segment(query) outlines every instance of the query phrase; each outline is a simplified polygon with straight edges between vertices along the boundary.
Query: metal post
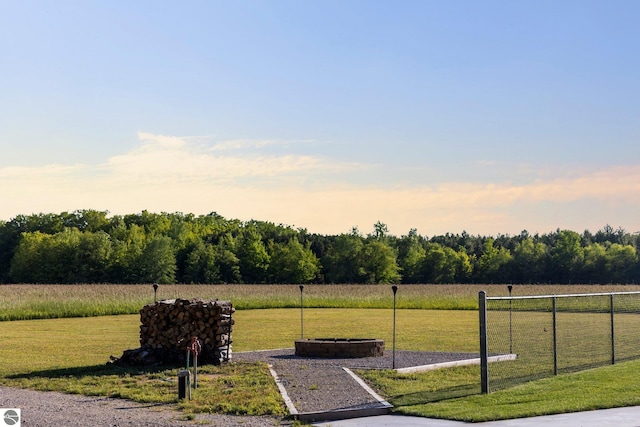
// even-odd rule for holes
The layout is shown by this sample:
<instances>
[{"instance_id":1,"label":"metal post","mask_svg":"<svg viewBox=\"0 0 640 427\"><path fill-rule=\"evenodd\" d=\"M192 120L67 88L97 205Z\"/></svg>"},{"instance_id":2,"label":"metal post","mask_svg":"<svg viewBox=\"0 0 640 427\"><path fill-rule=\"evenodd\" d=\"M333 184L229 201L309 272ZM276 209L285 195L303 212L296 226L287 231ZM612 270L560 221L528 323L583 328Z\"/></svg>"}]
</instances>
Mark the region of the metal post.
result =
<instances>
[{"instance_id":1,"label":"metal post","mask_svg":"<svg viewBox=\"0 0 640 427\"><path fill-rule=\"evenodd\" d=\"M486 291L479 291L479 324L480 346L480 357L481 361L480 365L481 369L481 392L486 395L489 392L488 375L488 356L487 333L487 321L486 298Z\"/></svg>"},{"instance_id":2,"label":"metal post","mask_svg":"<svg viewBox=\"0 0 640 427\"><path fill-rule=\"evenodd\" d=\"M304 285L299 285L300 293L300 306L301 326L301 339L304 339L304 326L303 307L303 293Z\"/></svg>"},{"instance_id":3,"label":"metal post","mask_svg":"<svg viewBox=\"0 0 640 427\"><path fill-rule=\"evenodd\" d=\"M193 378L193 386L195 390L197 387L197 378L198 360L198 356L202 349L200 342L197 336L192 336L191 342L187 350L187 371L189 368L189 357L190 353L193 354L193 365L194 369Z\"/></svg>"},{"instance_id":4,"label":"metal post","mask_svg":"<svg viewBox=\"0 0 640 427\"><path fill-rule=\"evenodd\" d=\"M396 360L395 356L396 344L396 296L398 288L396 285L393 285L392 288L394 298L393 301L393 335L392 358L392 369L396 368Z\"/></svg>"},{"instance_id":5,"label":"metal post","mask_svg":"<svg viewBox=\"0 0 640 427\"><path fill-rule=\"evenodd\" d=\"M512 285L508 285L507 287L508 289L510 301L509 299L509 353L513 355L512 342L512 298L511 300L512 294L512 290L513 286Z\"/></svg>"},{"instance_id":6,"label":"metal post","mask_svg":"<svg viewBox=\"0 0 640 427\"><path fill-rule=\"evenodd\" d=\"M614 316L614 294L610 294L610 315L611 337L611 364L615 364L616 363L615 352L615 339Z\"/></svg>"},{"instance_id":7,"label":"metal post","mask_svg":"<svg viewBox=\"0 0 640 427\"><path fill-rule=\"evenodd\" d=\"M191 375L189 370L182 370L178 372L178 399L184 399L191 400L190 377Z\"/></svg>"},{"instance_id":8,"label":"metal post","mask_svg":"<svg viewBox=\"0 0 640 427\"><path fill-rule=\"evenodd\" d=\"M197 389L197 379L198 361L198 357L197 353L195 353L193 359L194 372L193 377L193 388L196 389Z\"/></svg>"},{"instance_id":9,"label":"metal post","mask_svg":"<svg viewBox=\"0 0 640 427\"><path fill-rule=\"evenodd\" d=\"M557 356L557 319L556 315L557 297L554 295L552 298L552 306L553 340L553 371L554 375L558 375Z\"/></svg>"}]
</instances>

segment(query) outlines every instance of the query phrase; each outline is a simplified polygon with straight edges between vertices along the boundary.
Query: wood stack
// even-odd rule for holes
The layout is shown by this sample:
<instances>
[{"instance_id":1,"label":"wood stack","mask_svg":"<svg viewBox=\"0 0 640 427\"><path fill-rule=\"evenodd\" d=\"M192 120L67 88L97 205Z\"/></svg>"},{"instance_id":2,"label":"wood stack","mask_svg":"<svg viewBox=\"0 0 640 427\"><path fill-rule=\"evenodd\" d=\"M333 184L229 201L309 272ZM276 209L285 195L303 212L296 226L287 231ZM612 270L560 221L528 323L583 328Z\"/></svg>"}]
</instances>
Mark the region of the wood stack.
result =
<instances>
[{"instance_id":1,"label":"wood stack","mask_svg":"<svg viewBox=\"0 0 640 427\"><path fill-rule=\"evenodd\" d=\"M136 350L127 350L120 359L115 358L114 363L127 364L150 364L147 362L180 362L186 359L187 349L190 345L193 337L197 337L201 346L198 360L199 364L209 363L218 364L231 358L231 333L234 322L232 315L235 310L230 301L174 299L158 301L143 307L140 312L141 323L140 330L140 348Z\"/></svg>"}]
</instances>

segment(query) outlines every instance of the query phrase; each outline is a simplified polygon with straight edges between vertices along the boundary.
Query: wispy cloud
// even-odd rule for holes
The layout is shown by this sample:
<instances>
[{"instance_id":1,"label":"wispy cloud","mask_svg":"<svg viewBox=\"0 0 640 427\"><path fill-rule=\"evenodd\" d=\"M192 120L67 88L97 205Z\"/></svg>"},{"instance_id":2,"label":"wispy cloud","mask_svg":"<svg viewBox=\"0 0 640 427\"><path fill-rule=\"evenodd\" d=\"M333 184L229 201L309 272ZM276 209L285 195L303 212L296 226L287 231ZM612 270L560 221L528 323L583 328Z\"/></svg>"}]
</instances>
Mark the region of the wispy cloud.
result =
<instances>
[{"instance_id":1,"label":"wispy cloud","mask_svg":"<svg viewBox=\"0 0 640 427\"><path fill-rule=\"evenodd\" d=\"M570 218L575 219L574 229L611 224L634 227L640 203L640 165L624 166L539 177L525 184L450 182L430 186L421 184L393 184L407 181L401 176L388 177L388 184L383 188L372 185L358 185L348 179L354 171L362 176L357 182L375 181L385 170L365 164L346 163L310 155L266 155L259 149L271 143L244 141L225 142L218 144L230 150L211 149L190 139L141 133L139 146L97 165L53 165L38 168L8 167L0 169L0 218L7 219L20 213L51 212L88 208L108 210L113 213L130 213L142 210L192 212L198 214L216 211L225 216L247 220L251 218L284 223L322 233L345 233L354 225L366 230L378 220L386 222L394 233L401 234L414 227L423 233L457 232L464 229L481 233L515 232L525 228L543 231L566 224L571 228ZM593 206L592 212L579 211L577 205L586 202ZM243 155L234 152L233 147L243 147ZM612 208L603 211L603 204Z\"/></svg>"},{"instance_id":2,"label":"wispy cloud","mask_svg":"<svg viewBox=\"0 0 640 427\"><path fill-rule=\"evenodd\" d=\"M289 145L291 144L288 142L269 140L261 140L241 139L236 140L232 140L220 142L211 147L211 151L224 151L239 150L257 148L262 148L270 146Z\"/></svg>"},{"instance_id":3,"label":"wispy cloud","mask_svg":"<svg viewBox=\"0 0 640 427\"><path fill-rule=\"evenodd\" d=\"M366 166L352 163L341 163L310 155L270 155L254 149L277 143L273 141L250 141L246 140L216 143L212 148L190 143L183 138L142 133L138 135L143 143L139 147L122 155L112 157L102 168L109 171L108 179L125 183L134 182L138 185L169 185L173 183L190 184L194 185L199 184L231 183L238 179L253 178L271 178L293 174L318 175L362 168ZM242 155L225 152L233 148L244 148ZM259 179L254 185L260 185Z\"/></svg>"}]
</instances>

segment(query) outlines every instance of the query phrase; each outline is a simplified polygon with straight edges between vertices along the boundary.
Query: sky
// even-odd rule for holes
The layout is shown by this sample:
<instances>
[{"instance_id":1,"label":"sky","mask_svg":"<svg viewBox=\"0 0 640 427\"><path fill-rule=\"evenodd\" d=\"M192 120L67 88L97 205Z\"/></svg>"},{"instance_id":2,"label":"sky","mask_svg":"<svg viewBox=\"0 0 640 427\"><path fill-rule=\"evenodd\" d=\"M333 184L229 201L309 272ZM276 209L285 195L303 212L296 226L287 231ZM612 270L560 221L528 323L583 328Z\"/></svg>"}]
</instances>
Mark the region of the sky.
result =
<instances>
[{"instance_id":1,"label":"sky","mask_svg":"<svg viewBox=\"0 0 640 427\"><path fill-rule=\"evenodd\" d=\"M454 233L488 235L550 232L560 229L597 231L605 226L640 232L640 3L634 0L590 1L392 0L76 1L0 0L0 220L6 221L20 214L69 212L80 209L106 210L112 215L152 212L217 213L227 218L268 221L326 235L350 232L353 226L368 234L378 220L387 225L390 233L401 237L413 229L426 236Z\"/></svg>"}]
</instances>

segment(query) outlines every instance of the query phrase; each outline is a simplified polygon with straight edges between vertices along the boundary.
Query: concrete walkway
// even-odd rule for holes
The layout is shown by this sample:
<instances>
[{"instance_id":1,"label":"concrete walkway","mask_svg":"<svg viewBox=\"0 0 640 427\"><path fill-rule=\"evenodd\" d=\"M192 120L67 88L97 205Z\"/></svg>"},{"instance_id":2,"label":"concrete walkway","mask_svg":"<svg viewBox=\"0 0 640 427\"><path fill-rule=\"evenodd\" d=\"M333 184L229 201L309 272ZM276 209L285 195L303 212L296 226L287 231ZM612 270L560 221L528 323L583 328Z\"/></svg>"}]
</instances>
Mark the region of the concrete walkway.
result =
<instances>
[{"instance_id":1,"label":"concrete walkway","mask_svg":"<svg viewBox=\"0 0 640 427\"><path fill-rule=\"evenodd\" d=\"M552 427L640 427L640 406L634 407L619 408L545 416L471 424L462 422L396 415L387 415L318 423L311 425L330 427L454 427L476 426L485 427L535 427L539 426Z\"/></svg>"}]
</instances>

